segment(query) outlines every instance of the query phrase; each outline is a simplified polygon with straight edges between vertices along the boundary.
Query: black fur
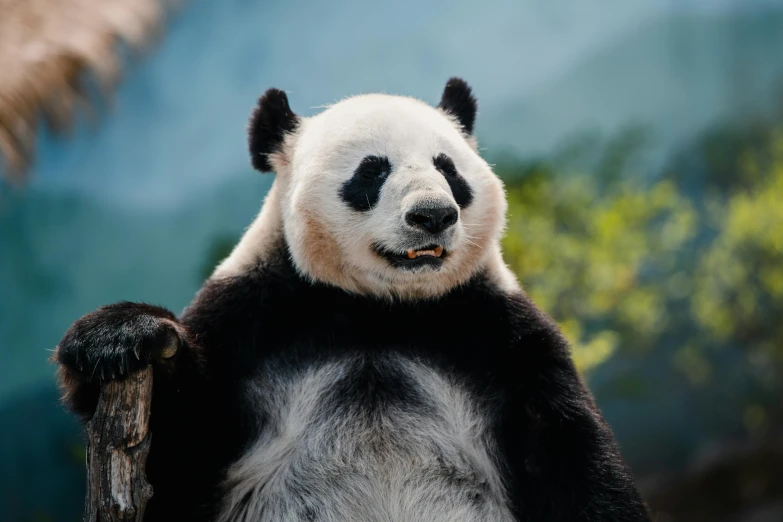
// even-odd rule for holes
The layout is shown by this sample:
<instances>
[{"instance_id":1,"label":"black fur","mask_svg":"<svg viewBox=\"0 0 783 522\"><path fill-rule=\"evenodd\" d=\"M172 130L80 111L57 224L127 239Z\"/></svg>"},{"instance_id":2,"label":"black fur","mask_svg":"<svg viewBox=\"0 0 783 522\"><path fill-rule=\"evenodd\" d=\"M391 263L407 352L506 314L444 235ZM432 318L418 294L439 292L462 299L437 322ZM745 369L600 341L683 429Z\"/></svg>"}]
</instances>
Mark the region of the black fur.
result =
<instances>
[{"instance_id":1,"label":"black fur","mask_svg":"<svg viewBox=\"0 0 783 522\"><path fill-rule=\"evenodd\" d=\"M449 185L456 202L462 209L467 207L473 202L473 192L470 186L467 182L458 172L451 158L442 153L433 159L433 163L438 170L443 174Z\"/></svg>"},{"instance_id":2,"label":"black fur","mask_svg":"<svg viewBox=\"0 0 783 522\"><path fill-rule=\"evenodd\" d=\"M300 123L298 116L291 110L286 93L280 89L270 88L259 99L256 107L251 115L248 127L248 142L251 161L254 168L262 172L270 172L274 168L269 159L270 155L281 151L286 134L294 132Z\"/></svg>"},{"instance_id":3,"label":"black fur","mask_svg":"<svg viewBox=\"0 0 783 522\"><path fill-rule=\"evenodd\" d=\"M371 413L393 407L397 409L425 411L430 407L424 400L419 385L407 373L400 371L394 361L372 353L359 355L353 363L350 372L334 384L329 400L324 402L334 404L339 408L356 409ZM335 412L326 410L326 414L336 418Z\"/></svg>"},{"instance_id":4,"label":"black fur","mask_svg":"<svg viewBox=\"0 0 783 522\"><path fill-rule=\"evenodd\" d=\"M208 520L214 516L222 473L264 429L264 419L244 394L248 381L272 361L279 372L300 371L320 360L359 353L353 379L337 382L334 391L340 405L365 404L368 409L392 404L424 409L415 387L386 363L386 353L418 358L454 373L473 387L497 413L494 429L506 471L513 510L520 521L649 521L631 476L620 457L612 435L573 366L566 342L556 327L521 291L510 296L499 291L482 274L438 299L416 302L394 302L351 295L337 288L305 281L292 265L283 243L275 256L243 276L207 282L179 320L188 333L173 371L156 374L152 413L153 444L148 463L148 475L155 492L148 506L146 520ZM155 317L171 315L156 309L121 307L101 309L75 325L60 345L57 355L67 372L85 375L76 360L102 360L108 369L119 366L136 342L153 354L163 341L155 333ZM98 392L83 379L64 382L76 410L89 415ZM129 334L118 335L118 326Z\"/></svg>"},{"instance_id":5,"label":"black fur","mask_svg":"<svg viewBox=\"0 0 783 522\"><path fill-rule=\"evenodd\" d=\"M473 135L478 105L470 87L464 80L455 77L448 80L444 89L441 100L438 107L447 113L455 117L467 135Z\"/></svg>"},{"instance_id":6,"label":"black fur","mask_svg":"<svg viewBox=\"0 0 783 522\"><path fill-rule=\"evenodd\" d=\"M365 212L370 210L376 205L380 195L381 188L391 172L392 167L387 157L368 156L363 159L351 178L342 185L340 192L340 198L356 211Z\"/></svg>"}]
</instances>

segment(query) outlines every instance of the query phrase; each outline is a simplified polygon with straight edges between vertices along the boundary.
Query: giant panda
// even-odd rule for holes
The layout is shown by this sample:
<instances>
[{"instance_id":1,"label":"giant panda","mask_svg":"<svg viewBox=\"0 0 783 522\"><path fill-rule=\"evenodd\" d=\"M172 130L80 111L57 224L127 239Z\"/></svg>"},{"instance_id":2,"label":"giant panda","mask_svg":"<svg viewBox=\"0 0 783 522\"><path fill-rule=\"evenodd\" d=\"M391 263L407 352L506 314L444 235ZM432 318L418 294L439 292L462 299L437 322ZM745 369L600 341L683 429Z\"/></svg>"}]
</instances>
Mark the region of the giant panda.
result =
<instances>
[{"instance_id":1,"label":"giant panda","mask_svg":"<svg viewBox=\"0 0 783 522\"><path fill-rule=\"evenodd\" d=\"M261 96L248 124L249 150L253 167L277 175L258 215L229 256L218 267L179 317L158 306L125 302L102 307L78 320L67 332L55 351L65 401L86 420L94 413L101 382L154 366L151 428L153 436L146 472L155 492L147 507L146 520L360 522L641 521L650 519L611 432L573 365L566 340L553 322L530 301L502 260L500 245L507 209L502 183L479 154L473 133L478 105L470 87L459 78L448 80L437 108L410 97L374 94L347 98L306 119L292 112L285 92L271 88Z\"/></svg>"}]
</instances>

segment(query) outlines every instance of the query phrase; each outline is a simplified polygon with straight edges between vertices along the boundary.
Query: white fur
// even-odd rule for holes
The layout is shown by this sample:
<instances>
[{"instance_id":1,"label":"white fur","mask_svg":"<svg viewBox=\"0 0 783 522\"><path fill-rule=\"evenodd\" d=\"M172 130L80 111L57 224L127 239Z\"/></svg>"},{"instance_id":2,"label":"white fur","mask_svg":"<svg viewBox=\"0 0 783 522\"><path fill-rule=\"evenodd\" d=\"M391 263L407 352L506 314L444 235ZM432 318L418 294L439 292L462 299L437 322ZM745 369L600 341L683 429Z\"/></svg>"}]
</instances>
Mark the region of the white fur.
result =
<instances>
[{"instance_id":1,"label":"white fur","mask_svg":"<svg viewBox=\"0 0 783 522\"><path fill-rule=\"evenodd\" d=\"M332 411L336 399L328 394L335 381L349 376L357 361L350 359L313 368L297 376L282 377L274 368L268 368L249 391L250 396L267 414L267 424L261 437L242 459L229 470L220 522L291 522L311 519L307 514L315 514L318 522L406 522L417 520L432 522L489 522L512 521L494 455L494 449L480 403L456 381L418 362L395 358L386 362L411 376L420 388L419 392L434 412L387 408L373 414L354 408Z\"/></svg>"},{"instance_id":2,"label":"white fur","mask_svg":"<svg viewBox=\"0 0 783 522\"><path fill-rule=\"evenodd\" d=\"M407 299L435 297L466 281L483 267L504 289L516 288L516 281L501 259L499 243L505 224L506 203L502 184L476 150L475 140L463 134L450 116L420 101L405 97L374 94L347 98L310 119L303 119L297 131L288 137L281 152L271 156L270 160L276 168L277 178L261 213L232 254L215 271L214 277L236 276L261 261L282 228L296 267L305 277L340 287L351 292ZM443 246L450 252L439 271L427 268L414 272L394 268L373 252L370 245L377 242L402 253L408 249L410 229L404 223L405 211L421 200L454 202L447 181L433 166L433 157L446 153L473 190L474 202L460 213L460 217ZM387 156L392 164L393 173L383 186L378 204L370 212L355 212L338 197L342 184L351 177L362 159L369 155Z\"/></svg>"}]
</instances>

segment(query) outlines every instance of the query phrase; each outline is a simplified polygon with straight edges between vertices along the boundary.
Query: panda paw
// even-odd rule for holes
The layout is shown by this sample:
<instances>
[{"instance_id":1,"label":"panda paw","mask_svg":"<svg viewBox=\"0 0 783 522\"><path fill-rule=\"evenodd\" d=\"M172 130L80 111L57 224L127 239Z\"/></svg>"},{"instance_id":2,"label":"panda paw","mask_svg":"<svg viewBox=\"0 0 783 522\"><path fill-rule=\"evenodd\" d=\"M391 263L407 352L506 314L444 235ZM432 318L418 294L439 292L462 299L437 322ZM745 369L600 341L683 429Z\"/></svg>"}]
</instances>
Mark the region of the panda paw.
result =
<instances>
[{"instance_id":1,"label":"panda paw","mask_svg":"<svg viewBox=\"0 0 783 522\"><path fill-rule=\"evenodd\" d=\"M163 308L139 303L122 302L99 308L77 320L68 330L56 349L53 359L61 365L61 369L81 382L93 383L122 378L151 364L171 362L179 350L186 342L187 333L171 312Z\"/></svg>"}]
</instances>

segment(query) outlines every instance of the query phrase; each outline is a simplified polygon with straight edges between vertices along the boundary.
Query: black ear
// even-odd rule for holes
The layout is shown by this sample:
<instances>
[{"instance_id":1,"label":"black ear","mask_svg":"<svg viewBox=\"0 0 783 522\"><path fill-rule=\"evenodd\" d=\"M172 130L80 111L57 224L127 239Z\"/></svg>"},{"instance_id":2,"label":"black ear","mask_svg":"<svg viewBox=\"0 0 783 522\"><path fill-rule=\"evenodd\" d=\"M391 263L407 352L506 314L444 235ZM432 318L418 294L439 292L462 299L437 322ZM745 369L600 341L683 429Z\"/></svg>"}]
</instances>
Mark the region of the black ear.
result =
<instances>
[{"instance_id":1,"label":"black ear","mask_svg":"<svg viewBox=\"0 0 783 522\"><path fill-rule=\"evenodd\" d=\"M474 128L477 110L477 100L473 95L470 87L464 80L454 77L447 81L438 107L447 113L455 117L460 124L467 135L472 135Z\"/></svg>"},{"instance_id":2,"label":"black ear","mask_svg":"<svg viewBox=\"0 0 783 522\"><path fill-rule=\"evenodd\" d=\"M248 126L248 143L252 166L262 172L269 172L274 169L269 159L269 154L280 153L286 133L294 132L299 124L299 118L290 108L287 96L284 91L270 87L259 99L257 105L252 114Z\"/></svg>"}]
</instances>

